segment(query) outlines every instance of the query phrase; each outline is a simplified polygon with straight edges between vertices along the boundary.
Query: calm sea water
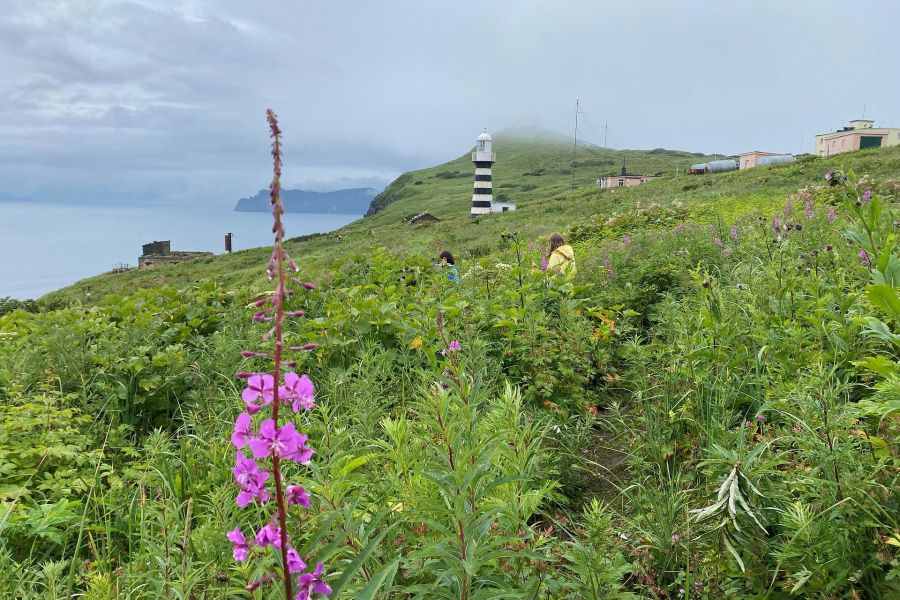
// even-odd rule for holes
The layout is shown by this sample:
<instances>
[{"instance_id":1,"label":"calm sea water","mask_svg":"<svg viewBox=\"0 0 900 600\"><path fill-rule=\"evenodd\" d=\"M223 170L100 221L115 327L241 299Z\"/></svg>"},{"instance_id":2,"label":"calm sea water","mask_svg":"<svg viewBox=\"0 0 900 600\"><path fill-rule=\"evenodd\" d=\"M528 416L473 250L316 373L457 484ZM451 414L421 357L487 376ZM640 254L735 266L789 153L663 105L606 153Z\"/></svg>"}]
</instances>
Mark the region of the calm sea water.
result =
<instances>
[{"instance_id":1,"label":"calm sea water","mask_svg":"<svg viewBox=\"0 0 900 600\"><path fill-rule=\"evenodd\" d=\"M233 232L233 250L272 245L271 214L235 212L226 206L94 206L2 201L0 205L0 297L35 298L84 278L102 273L122 264L136 266L142 244L156 240L171 240L172 250L224 252L224 233ZM286 214L284 220L287 237L334 230L358 218L354 215L316 214Z\"/></svg>"}]
</instances>

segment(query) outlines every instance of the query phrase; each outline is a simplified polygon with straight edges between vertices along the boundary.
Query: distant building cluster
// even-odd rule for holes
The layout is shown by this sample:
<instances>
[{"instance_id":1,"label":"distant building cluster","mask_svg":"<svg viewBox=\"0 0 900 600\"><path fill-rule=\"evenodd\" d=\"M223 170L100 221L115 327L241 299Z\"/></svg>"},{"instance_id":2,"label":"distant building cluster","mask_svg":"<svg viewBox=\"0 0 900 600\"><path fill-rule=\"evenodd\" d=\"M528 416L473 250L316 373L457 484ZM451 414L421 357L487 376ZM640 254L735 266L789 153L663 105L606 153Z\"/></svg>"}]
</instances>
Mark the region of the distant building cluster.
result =
<instances>
[{"instance_id":1,"label":"distant building cluster","mask_svg":"<svg viewBox=\"0 0 900 600\"><path fill-rule=\"evenodd\" d=\"M850 120L848 126L834 132L822 134L815 136L815 147L814 151L817 156L828 156L844 152L873 148L900 145L900 128L875 128L873 120L860 119Z\"/></svg>"}]
</instances>

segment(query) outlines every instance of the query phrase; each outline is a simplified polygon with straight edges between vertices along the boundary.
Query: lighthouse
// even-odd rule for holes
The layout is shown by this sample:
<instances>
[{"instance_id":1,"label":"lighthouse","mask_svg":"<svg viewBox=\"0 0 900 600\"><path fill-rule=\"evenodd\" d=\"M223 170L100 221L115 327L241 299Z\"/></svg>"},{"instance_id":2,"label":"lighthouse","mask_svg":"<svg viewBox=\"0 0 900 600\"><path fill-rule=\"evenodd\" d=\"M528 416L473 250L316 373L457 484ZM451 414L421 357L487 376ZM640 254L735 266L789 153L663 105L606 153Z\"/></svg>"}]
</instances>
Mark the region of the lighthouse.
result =
<instances>
[{"instance_id":1,"label":"lighthouse","mask_svg":"<svg viewBox=\"0 0 900 600\"><path fill-rule=\"evenodd\" d=\"M476 143L476 148L472 155L472 160L475 165L475 176L471 210L472 217L491 213L493 201L492 190L492 166L495 161L495 154L491 151L492 139L485 129L483 133L478 136Z\"/></svg>"}]
</instances>

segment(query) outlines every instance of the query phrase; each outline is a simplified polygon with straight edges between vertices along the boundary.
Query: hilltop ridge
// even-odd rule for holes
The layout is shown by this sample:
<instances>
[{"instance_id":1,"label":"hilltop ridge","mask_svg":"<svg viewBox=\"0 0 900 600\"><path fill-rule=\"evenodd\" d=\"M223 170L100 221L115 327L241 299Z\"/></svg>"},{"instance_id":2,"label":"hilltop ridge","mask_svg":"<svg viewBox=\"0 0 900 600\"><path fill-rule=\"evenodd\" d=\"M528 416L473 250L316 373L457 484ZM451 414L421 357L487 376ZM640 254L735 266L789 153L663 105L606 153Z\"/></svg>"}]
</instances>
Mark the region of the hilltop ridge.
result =
<instances>
[{"instance_id":1,"label":"hilltop ridge","mask_svg":"<svg viewBox=\"0 0 900 600\"><path fill-rule=\"evenodd\" d=\"M573 138L558 133L531 129L502 130L493 137L493 148L497 155L497 161L493 167L495 200L522 203L573 189ZM373 199L366 214L367 218L375 216L397 200L405 199L434 214L453 212L468 212L474 171L470 149L459 157L436 166L405 173L395 180ZM600 176L618 173L624 164L629 173L648 175L675 175L696 162L711 159L711 155L659 148L648 150L617 150L580 142L575 152L575 169L574 188L594 185Z\"/></svg>"}]
</instances>

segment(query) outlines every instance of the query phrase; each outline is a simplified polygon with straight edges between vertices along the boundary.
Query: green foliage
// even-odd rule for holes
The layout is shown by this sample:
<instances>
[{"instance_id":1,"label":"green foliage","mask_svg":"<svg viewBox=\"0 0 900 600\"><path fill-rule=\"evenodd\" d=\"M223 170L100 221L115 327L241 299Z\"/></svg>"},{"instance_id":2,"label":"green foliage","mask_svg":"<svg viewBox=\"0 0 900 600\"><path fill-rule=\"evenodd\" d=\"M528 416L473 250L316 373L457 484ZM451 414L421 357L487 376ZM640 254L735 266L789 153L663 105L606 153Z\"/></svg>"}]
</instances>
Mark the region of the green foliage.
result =
<instances>
[{"instance_id":1,"label":"green foliage","mask_svg":"<svg viewBox=\"0 0 900 600\"><path fill-rule=\"evenodd\" d=\"M895 231L896 184L855 176L856 166L896 170L898 153L889 149L846 157L854 169L824 185L822 160L701 178L674 178L619 192L579 189L543 206L527 204L507 219L446 219L426 233L394 229L388 218L407 203L392 204L372 221L372 233L296 242L321 246L302 267L319 288L291 298L290 307L316 317L290 323L290 337L319 343L296 367L316 380L318 409L301 417L317 455L311 469L288 474L312 494L311 509L291 508L295 545L311 562L327 561L336 598L894 598L900 593L900 365L900 262ZM257 367L238 352L256 342L267 327L246 322L244 307L258 299L260 256L252 252L193 266L219 281L190 285L184 266L158 271L171 285L116 294L85 307L83 298L45 312L9 311L0 319L0 597L181 598L250 597L245 587L276 566L275 559L251 566L232 561L225 528L258 526L256 515L235 508L229 439L238 393L233 372ZM557 226L574 243L578 272L558 278L540 270L541 237ZM432 176L411 176L400 192L441 184L469 186L468 168L444 166ZM461 258L459 286L432 262L434 253L449 246ZM532 183L557 178L561 166L535 160L522 169ZM257 596L277 597L278 589L264 584ZM119 282L140 282L141 273L125 273ZM781 189L803 187L786 201Z\"/></svg>"}]
</instances>

